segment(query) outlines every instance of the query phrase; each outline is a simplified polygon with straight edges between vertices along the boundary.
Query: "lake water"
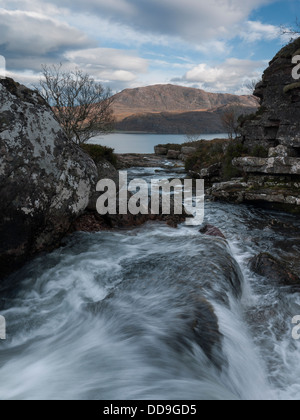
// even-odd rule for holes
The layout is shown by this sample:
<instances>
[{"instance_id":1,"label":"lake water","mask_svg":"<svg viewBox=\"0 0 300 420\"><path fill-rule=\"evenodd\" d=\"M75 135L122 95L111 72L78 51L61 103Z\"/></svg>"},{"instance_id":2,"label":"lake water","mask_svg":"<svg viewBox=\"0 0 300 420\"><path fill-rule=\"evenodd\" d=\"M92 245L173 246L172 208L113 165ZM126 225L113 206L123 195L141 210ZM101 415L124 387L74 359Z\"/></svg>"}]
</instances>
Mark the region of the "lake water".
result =
<instances>
[{"instance_id":1,"label":"lake water","mask_svg":"<svg viewBox=\"0 0 300 420\"><path fill-rule=\"evenodd\" d=\"M128 153L136 153L149 154L154 153L154 147L159 144L166 144L170 143L177 144L181 144L186 142L186 135L170 135L148 134L142 134L114 133L108 135L96 137L89 141L90 144L97 144L110 147L116 150L114 151L119 154ZM199 138L205 140L212 140L216 138L226 138L229 136L225 134L204 134L199 136Z\"/></svg>"}]
</instances>

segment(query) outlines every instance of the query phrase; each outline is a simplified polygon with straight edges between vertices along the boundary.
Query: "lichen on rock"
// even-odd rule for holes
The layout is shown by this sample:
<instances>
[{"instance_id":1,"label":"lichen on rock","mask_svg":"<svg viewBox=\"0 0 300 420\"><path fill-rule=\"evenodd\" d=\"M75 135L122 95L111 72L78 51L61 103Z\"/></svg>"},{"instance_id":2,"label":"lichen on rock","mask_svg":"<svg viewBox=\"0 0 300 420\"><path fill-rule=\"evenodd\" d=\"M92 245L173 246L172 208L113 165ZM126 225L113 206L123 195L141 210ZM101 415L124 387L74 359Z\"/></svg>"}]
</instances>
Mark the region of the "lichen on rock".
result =
<instances>
[{"instance_id":1,"label":"lichen on rock","mask_svg":"<svg viewBox=\"0 0 300 420\"><path fill-rule=\"evenodd\" d=\"M15 82L11 79L1 79L0 84L0 191L1 195L0 210L1 217L0 224L0 278L8 273L34 255L42 251L48 250L56 246L68 230L71 224L85 209L89 202L91 191L97 181L97 170L93 161L78 147L68 141L48 104L35 92Z\"/></svg>"}]
</instances>

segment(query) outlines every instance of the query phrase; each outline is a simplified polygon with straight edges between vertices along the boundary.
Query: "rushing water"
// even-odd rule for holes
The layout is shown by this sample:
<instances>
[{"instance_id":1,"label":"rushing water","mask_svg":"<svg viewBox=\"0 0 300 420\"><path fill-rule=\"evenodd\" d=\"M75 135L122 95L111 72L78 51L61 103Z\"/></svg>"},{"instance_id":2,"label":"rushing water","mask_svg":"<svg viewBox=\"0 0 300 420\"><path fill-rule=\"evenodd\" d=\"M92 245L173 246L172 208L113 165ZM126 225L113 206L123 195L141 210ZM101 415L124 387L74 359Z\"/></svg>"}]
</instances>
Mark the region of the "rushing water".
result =
<instances>
[{"instance_id":1,"label":"rushing water","mask_svg":"<svg viewBox=\"0 0 300 420\"><path fill-rule=\"evenodd\" d=\"M185 135L169 135L147 134L123 133L114 133L104 136L96 137L90 140L90 144L98 144L115 149L115 152L120 154L127 153L133 153L150 154L154 153L154 147L159 144L166 144L170 143L175 144L183 144L187 139ZM212 140L216 138L228 138L228 134L204 134L199 136L199 138L205 140Z\"/></svg>"},{"instance_id":2,"label":"rushing water","mask_svg":"<svg viewBox=\"0 0 300 420\"><path fill-rule=\"evenodd\" d=\"M0 314L6 316L8 340L0 342L0 399L282 399L298 399L300 394L300 343L292 339L292 318L300 313L300 295L298 291L279 286L250 272L247 267L248 259L262 251L268 251L294 264L294 269L299 271L300 223L296 217L262 211L253 208L216 203L206 203L206 221L222 229L229 242L201 235L198 228L181 227L177 230L158 224L150 224L134 230L91 234L79 233L68 238L62 248L48 255L39 257L1 286ZM158 172L154 169L143 169L143 176L148 179ZM142 170L132 170L133 177ZM215 327L216 320L219 325L219 333Z\"/></svg>"}]
</instances>

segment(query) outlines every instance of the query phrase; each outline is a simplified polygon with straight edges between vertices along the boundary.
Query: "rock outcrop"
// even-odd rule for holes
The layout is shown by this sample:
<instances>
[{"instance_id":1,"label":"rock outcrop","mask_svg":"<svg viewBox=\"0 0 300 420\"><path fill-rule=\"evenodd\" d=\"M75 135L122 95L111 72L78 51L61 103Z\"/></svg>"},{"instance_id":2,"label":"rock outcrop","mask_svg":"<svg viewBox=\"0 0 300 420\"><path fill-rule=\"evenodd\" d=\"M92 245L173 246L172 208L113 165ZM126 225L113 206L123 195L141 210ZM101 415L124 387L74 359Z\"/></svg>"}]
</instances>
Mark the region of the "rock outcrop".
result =
<instances>
[{"instance_id":1,"label":"rock outcrop","mask_svg":"<svg viewBox=\"0 0 300 420\"><path fill-rule=\"evenodd\" d=\"M68 141L49 106L38 94L15 82L11 79L1 79L0 84L0 191L1 195L0 210L1 217L0 224L0 278L15 269L37 253L49 250L56 246L69 229L72 223L86 208L89 202L91 190L97 182L97 170L93 161L79 148Z\"/></svg>"},{"instance_id":2,"label":"rock outcrop","mask_svg":"<svg viewBox=\"0 0 300 420\"><path fill-rule=\"evenodd\" d=\"M293 70L295 65L292 61L293 57L300 54L300 38L299 38L283 48L274 58L265 72L261 83L256 86L255 95L261 100L261 107L257 113L241 120L241 142L246 149L259 151L266 150L268 157L250 157L244 156L233 160L233 165L243 174L245 178L214 185L210 194L216 199L224 199L235 202L248 202L268 204L273 208L277 208L300 213L300 83L296 83L293 77Z\"/></svg>"},{"instance_id":3,"label":"rock outcrop","mask_svg":"<svg viewBox=\"0 0 300 420\"><path fill-rule=\"evenodd\" d=\"M154 150L156 156L166 156L167 159L173 160L177 160L186 161L189 157L197 152L197 147L193 147L184 145L180 145L171 144L167 145L161 145L155 146Z\"/></svg>"}]
</instances>

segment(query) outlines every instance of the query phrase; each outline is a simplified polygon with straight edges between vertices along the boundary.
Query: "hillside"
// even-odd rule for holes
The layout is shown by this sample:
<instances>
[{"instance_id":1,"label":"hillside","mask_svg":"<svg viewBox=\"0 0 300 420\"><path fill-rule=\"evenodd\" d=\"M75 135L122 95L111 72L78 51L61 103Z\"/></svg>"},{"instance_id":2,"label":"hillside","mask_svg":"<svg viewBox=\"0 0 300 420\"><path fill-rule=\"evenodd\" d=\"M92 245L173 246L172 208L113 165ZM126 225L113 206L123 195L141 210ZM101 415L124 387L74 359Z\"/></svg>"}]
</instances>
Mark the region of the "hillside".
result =
<instances>
[{"instance_id":1,"label":"hillside","mask_svg":"<svg viewBox=\"0 0 300 420\"><path fill-rule=\"evenodd\" d=\"M219 133L224 131L222 125L220 117L227 108L233 106L239 109L241 114L248 114L256 111L258 104L257 99L252 96L239 96L228 94L209 93L199 89L189 88L172 85L157 85L133 89L128 89L114 96L114 103L113 107L117 123L116 128L121 131L132 131L160 133L194 133L198 132L205 133Z\"/></svg>"}]
</instances>

